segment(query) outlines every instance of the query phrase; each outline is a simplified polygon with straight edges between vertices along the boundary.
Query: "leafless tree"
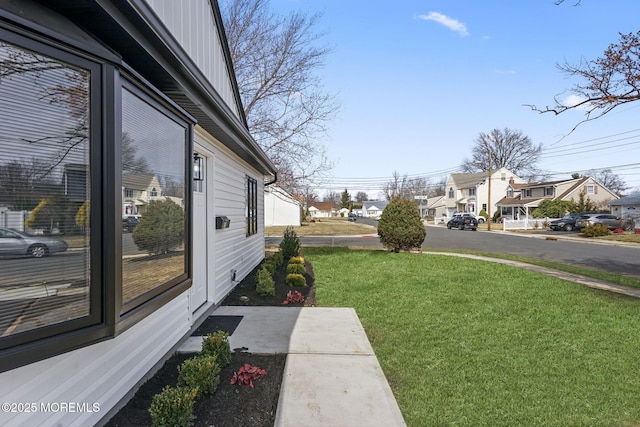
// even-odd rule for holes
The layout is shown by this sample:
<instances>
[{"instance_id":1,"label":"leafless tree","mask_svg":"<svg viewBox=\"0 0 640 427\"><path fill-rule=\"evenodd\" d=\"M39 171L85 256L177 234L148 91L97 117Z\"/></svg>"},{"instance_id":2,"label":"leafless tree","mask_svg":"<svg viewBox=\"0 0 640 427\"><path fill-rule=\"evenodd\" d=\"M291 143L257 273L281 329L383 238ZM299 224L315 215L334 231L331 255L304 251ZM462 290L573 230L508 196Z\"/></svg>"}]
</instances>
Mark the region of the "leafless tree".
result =
<instances>
[{"instance_id":1,"label":"leafless tree","mask_svg":"<svg viewBox=\"0 0 640 427\"><path fill-rule=\"evenodd\" d=\"M587 171L585 175L590 176L594 178L604 186L613 192L619 195L629 188L625 181L618 175L614 173L611 169L608 168L604 169L592 169Z\"/></svg>"},{"instance_id":2,"label":"leafless tree","mask_svg":"<svg viewBox=\"0 0 640 427\"><path fill-rule=\"evenodd\" d=\"M406 173L403 177L396 171L394 171L391 180L384 184L382 190L386 199L390 201L398 199L407 199L415 202L415 196L421 196L428 195L430 185L427 179L421 177L415 178L409 178Z\"/></svg>"},{"instance_id":3,"label":"leafless tree","mask_svg":"<svg viewBox=\"0 0 640 427\"><path fill-rule=\"evenodd\" d=\"M60 184L52 181L46 176L42 176L42 170L48 167L48 163L34 158L30 161L23 162L15 160L0 165L0 201L4 202L9 207L16 210L32 210L42 199L61 192Z\"/></svg>"},{"instance_id":4,"label":"leafless tree","mask_svg":"<svg viewBox=\"0 0 640 427\"><path fill-rule=\"evenodd\" d=\"M355 196L355 202L360 203L369 200L367 193L365 192L359 191L361 192L357 192Z\"/></svg>"},{"instance_id":5,"label":"leafless tree","mask_svg":"<svg viewBox=\"0 0 640 427\"><path fill-rule=\"evenodd\" d=\"M323 197L323 202L331 202L335 208L340 206L341 199L341 195L340 194L336 192L331 191L326 193Z\"/></svg>"},{"instance_id":6,"label":"leafless tree","mask_svg":"<svg viewBox=\"0 0 640 427\"><path fill-rule=\"evenodd\" d=\"M540 177L541 173L535 165L542 150L541 144L535 145L530 138L521 132L506 128L503 130L495 129L488 133L480 133L472 149L472 157L463 161L461 168L465 173L476 173L493 169L505 168L524 179L534 180Z\"/></svg>"},{"instance_id":7,"label":"leafless tree","mask_svg":"<svg viewBox=\"0 0 640 427\"><path fill-rule=\"evenodd\" d=\"M566 111L575 109L584 110L584 119L574 126L573 131L581 124L601 117L620 105L640 100L640 30L636 33L620 34L620 40L616 43L611 44L604 52L602 56L594 60L582 59L578 65L572 65L566 62L556 66L560 71L572 77L576 76L583 79L585 83L577 83L569 91L575 98L576 102L567 102L567 96L557 95L553 98L555 105L539 108L534 105L528 105L531 109L540 113L551 113L558 115Z\"/></svg>"},{"instance_id":8,"label":"leafless tree","mask_svg":"<svg viewBox=\"0 0 640 427\"><path fill-rule=\"evenodd\" d=\"M331 49L320 44L323 34L316 31L321 14L307 15L295 12L285 17L275 15L269 9L268 0L222 0L221 9L231 55L244 110L251 133L278 168L282 186L294 194L306 185L320 180L333 166L326 154L326 149L319 139L325 134L327 123L335 117L338 107L336 97L324 91L319 78L315 73L323 64Z\"/></svg>"}]
</instances>

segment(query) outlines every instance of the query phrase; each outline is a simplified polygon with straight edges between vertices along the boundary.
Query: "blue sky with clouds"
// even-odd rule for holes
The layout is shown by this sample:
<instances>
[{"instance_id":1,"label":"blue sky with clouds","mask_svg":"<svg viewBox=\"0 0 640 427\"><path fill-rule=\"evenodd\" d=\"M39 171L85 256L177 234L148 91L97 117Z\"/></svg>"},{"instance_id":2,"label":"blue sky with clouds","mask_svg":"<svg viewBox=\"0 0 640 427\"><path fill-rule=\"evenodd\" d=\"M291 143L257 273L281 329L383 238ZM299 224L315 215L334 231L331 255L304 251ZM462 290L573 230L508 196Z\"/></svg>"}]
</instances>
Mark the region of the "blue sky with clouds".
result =
<instances>
[{"instance_id":1,"label":"blue sky with clouds","mask_svg":"<svg viewBox=\"0 0 640 427\"><path fill-rule=\"evenodd\" d=\"M334 48L325 67L318 71L327 91L337 94L342 105L338 116L329 126L329 133L323 141L335 166L331 176L319 187L319 191L367 191L372 198L377 196L378 189L395 172L437 180L455 171L470 152L479 133L498 128L518 130L543 146L543 154L538 166L549 173L552 179L568 178L571 173L609 167L635 189L640 190L640 103L617 108L603 118L582 125L569 135L574 125L583 118L581 112L568 112L558 116L533 112L523 104L552 105L554 95L568 96L567 90L578 80L569 79L556 68L557 63L577 64L582 58L595 59L611 44L618 41L620 32L626 33L640 31L640 2L635 0L583 0L578 8L573 0L557 7L552 0L430 0L369 1L353 0L271 0L272 9L280 14L295 11L324 13L317 30L326 32L323 41Z\"/></svg>"}]
</instances>

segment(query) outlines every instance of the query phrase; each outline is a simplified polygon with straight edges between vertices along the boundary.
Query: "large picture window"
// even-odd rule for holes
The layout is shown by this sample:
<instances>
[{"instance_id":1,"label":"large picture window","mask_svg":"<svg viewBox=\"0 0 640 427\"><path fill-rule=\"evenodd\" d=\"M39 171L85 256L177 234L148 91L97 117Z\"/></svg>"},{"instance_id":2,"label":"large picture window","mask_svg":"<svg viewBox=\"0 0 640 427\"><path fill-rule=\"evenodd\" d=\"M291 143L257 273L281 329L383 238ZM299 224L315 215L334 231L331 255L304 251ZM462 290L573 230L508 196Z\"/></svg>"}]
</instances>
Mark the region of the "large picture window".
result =
<instances>
[{"instance_id":1,"label":"large picture window","mask_svg":"<svg viewBox=\"0 0 640 427\"><path fill-rule=\"evenodd\" d=\"M122 244L122 304L125 309L147 299L162 290L166 284L186 274L185 241L185 156L188 134L188 126L157 106L152 105L142 94L123 87L122 94L122 180L123 192L132 196L122 200L123 225ZM132 215L135 220L129 220Z\"/></svg>"},{"instance_id":2,"label":"large picture window","mask_svg":"<svg viewBox=\"0 0 640 427\"><path fill-rule=\"evenodd\" d=\"M26 340L35 334L67 324L66 328L89 323L91 314L99 316L98 307L92 305L92 296L100 292L91 285L91 217L90 213L91 187L91 85L95 64L76 59L74 64L59 59L61 53L51 49L52 57L0 40L0 349L12 343L11 338Z\"/></svg>"}]
</instances>

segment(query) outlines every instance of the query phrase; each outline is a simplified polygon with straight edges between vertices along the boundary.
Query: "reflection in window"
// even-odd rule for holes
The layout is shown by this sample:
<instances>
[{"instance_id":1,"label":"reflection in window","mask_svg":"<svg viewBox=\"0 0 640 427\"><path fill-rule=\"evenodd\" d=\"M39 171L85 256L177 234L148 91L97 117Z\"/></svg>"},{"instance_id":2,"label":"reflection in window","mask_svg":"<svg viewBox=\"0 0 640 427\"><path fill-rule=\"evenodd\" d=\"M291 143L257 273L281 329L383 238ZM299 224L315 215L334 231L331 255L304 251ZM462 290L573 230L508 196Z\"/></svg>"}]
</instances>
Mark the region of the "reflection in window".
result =
<instances>
[{"instance_id":1,"label":"reflection in window","mask_svg":"<svg viewBox=\"0 0 640 427\"><path fill-rule=\"evenodd\" d=\"M185 157L187 138L186 126L173 119L132 92L123 88L122 144L123 162L122 180L123 192L129 191L135 198L123 200L122 214L126 215L133 207L140 216L134 227L123 228L122 245L122 296L123 306L138 304L132 300L140 297L144 300L162 290L162 285L186 273L185 262L185 214Z\"/></svg>"},{"instance_id":2,"label":"reflection in window","mask_svg":"<svg viewBox=\"0 0 640 427\"><path fill-rule=\"evenodd\" d=\"M0 276L0 336L6 337L90 315L89 184L89 84L90 72L4 42L0 42L0 260L2 272Z\"/></svg>"}]
</instances>

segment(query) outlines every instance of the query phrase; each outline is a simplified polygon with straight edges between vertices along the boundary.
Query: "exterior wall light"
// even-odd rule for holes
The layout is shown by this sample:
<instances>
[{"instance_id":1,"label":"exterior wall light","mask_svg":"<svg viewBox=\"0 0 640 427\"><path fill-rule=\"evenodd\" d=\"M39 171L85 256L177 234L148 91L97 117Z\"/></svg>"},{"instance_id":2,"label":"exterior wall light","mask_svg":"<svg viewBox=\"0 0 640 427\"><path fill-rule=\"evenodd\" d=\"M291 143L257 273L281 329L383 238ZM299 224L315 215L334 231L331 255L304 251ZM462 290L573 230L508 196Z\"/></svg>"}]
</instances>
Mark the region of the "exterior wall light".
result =
<instances>
[{"instance_id":1,"label":"exterior wall light","mask_svg":"<svg viewBox=\"0 0 640 427\"><path fill-rule=\"evenodd\" d=\"M203 181L204 179L203 163L203 159L199 154L194 152L193 157L193 179L196 181Z\"/></svg>"}]
</instances>

